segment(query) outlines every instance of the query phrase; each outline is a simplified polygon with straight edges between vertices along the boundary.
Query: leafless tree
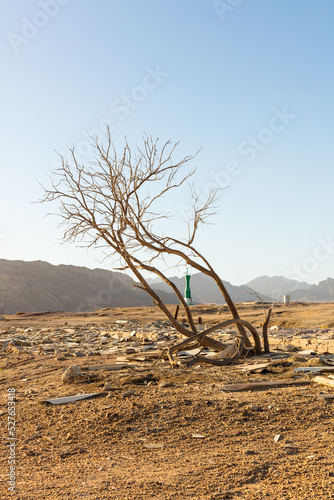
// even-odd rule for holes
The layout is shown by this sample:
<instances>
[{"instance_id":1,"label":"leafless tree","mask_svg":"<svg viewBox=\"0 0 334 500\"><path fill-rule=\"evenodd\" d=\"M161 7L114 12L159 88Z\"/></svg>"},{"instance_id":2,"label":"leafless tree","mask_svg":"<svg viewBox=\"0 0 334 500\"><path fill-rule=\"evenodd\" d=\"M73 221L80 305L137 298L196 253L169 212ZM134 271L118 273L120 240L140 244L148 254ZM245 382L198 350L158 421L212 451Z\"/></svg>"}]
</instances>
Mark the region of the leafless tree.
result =
<instances>
[{"instance_id":1,"label":"leafless tree","mask_svg":"<svg viewBox=\"0 0 334 500\"><path fill-rule=\"evenodd\" d=\"M169 140L159 147L159 142L146 134L143 138L143 144L133 153L127 142L118 157L108 128L105 146L91 137L95 153L94 161L85 166L78 161L74 148L70 149L69 160L61 156L61 166L51 175L51 187L44 189L43 201L49 202L58 200L59 212L64 228L63 239L68 242L81 241L87 246L98 245L108 247L110 256L117 255L122 263L121 270L130 270L140 284L134 285L148 293L170 321L174 328L188 338L186 344L208 347L223 354L227 346L208 336L216 330L232 324L237 326L238 332L234 354L209 361L218 364L228 364L234 361L247 349L254 349L257 353L261 353L261 342L256 329L249 323L239 318L237 310L221 279L208 261L193 244L198 230L214 212L214 206L219 189L212 189L204 201L191 186L192 203L188 222L188 236L186 240L160 233L157 229L164 218L170 215L157 209L163 197L190 180L196 170L186 169L195 156L186 156L175 162L173 158L178 144ZM201 333L197 330L191 309L176 286L161 270L161 258L177 257L180 264L188 265L213 279L222 294L232 315L232 319L219 324ZM157 276L171 288L185 312L189 326L177 320L145 278L147 272ZM252 343L245 332L245 328L251 333Z\"/></svg>"}]
</instances>

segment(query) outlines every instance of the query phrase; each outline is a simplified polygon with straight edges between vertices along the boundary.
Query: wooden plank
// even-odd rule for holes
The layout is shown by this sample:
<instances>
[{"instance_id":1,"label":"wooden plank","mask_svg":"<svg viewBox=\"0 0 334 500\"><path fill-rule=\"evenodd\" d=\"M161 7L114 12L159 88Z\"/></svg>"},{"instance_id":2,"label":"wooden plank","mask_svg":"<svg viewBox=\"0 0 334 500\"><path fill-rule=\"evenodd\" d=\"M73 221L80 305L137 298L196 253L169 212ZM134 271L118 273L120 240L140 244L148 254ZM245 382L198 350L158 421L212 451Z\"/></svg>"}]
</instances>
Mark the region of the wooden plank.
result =
<instances>
[{"instance_id":1,"label":"wooden plank","mask_svg":"<svg viewBox=\"0 0 334 500\"><path fill-rule=\"evenodd\" d=\"M234 392L251 390L258 389L264 389L284 387L291 386L304 385L308 385L312 382L308 380L292 380L280 380L265 382L257 382L236 384L223 386L222 389L227 392L231 391Z\"/></svg>"},{"instance_id":2,"label":"wooden plank","mask_svg":"<svg viewBox=\"0 0 334 500\"><path fill-rule=\"evenodd\" d=\"M106 392L98 392L100 393L84 394L73 396L59 398L49 399L38 401L41 403L47 403L56 405L59 404L65 404L78 401L87 399L91 399L103 396L106 396L110 393Z\"/></svg>"},{"instance_id":3,"label":"wooden plank","mask_svg":"<svg viewBox=\"0 0 334 500\"><path fill-rule=\"evenodd\" d=\"M256 364L244 365L240 367L241 370L246 372L249 371L255 371L261 369L267 368L270 364L271 363L263 363L259 364Z\"/></svg>"},{"instance_id":4,"label":"wooden plank","mask_svg":"<svg viewBox=\"0 0 334 500\"><path fill-rule=\"evenodd\" d=\"M82 366L81 369L83 371L88 371L101 370L118 371L129 367L134 365L126 364L115 364L113 365L100 365Z\"/></svg>"},{"instance_id":5,"label":"wooden plank","mask_svg":"<svg viewBox=\"0 0 334 500\"><path fill-rule=\"evenodd\" d=\"M304 367L299 367L294 369L293 371L296 372L318 372L323 373L330 372L334 372L334 366L321 366L317 367L311 366L306 366Z\"/></svg>"},{"instance_id":6,"label":"wooden plank","mask_svg":"<svg viewBox=\"0 0 334 500\"><path fill-rule=\"evenodd\" d=\"M235 354L238 347L237 342L233 342L232 344L227 346L226 349L223 350L217 353L216 352L214 357L215 357L219 359L230 356L231 357Z\"/></svg>"},{"instance_id":7,"label":"wooden plank","mask_svg":"<svg viewBox=\"0 0 334 500\"><path fill-rule=\"evenodd\" d=\"M319 384L325 385L327 386L334 387L334 380L327 377L320 376L316 376L313 380Z\"/></svg>"}]
</instances>

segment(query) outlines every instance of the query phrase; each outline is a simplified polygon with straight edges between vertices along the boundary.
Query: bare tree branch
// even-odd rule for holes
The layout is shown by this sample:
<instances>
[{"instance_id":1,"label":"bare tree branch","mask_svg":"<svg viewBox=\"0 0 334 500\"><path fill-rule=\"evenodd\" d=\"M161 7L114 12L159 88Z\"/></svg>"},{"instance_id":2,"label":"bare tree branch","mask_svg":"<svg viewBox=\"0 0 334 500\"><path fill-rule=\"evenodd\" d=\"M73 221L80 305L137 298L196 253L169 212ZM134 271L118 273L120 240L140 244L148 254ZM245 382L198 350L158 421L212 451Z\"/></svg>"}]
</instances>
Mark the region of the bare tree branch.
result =
<instances>
[{"instance_id":1,"label":"bare tree branch","mask_svg":"<svg viewBox=\"0 0 334 500\"><path fill-rule=\"evenodd\" d=\"M59 214L64 231L63 240L69 242L81 241L86 247L98 245L110 249L109 256L119 256L121 270L130 270L139 283L134 286L150 295L155 303L167 317L175 329L187 337L192 338L198 334L191 310L180 291L155 263L169 256L177 257L180 265L188 265L213 279L216 283L229 308L233 318L229 324L237 324L242 346L250 348L252 345L244 330L244 326L251 332L256 352L262 352L257 332L252 326L240 319L237 310L222 281L208 261L193 245L199 228L207 223L209 218L215 213L215 205L219 189L212 189L204 199L191 185L192 206L188 222L188 239L182 240L172 235L165 235L161 230L161 223L172 214L161 210L161 200L193 178L196 169L185 169L195 156L185 156L175 162L174 157L178 144L168 140L162 146L150 136L144 134L142 146L133 152L125 139L122 155L118 156L112 140L110 130L107 128L107 140L105 145L91 138L95 153L94 161L87 165L81 165L76 155L74 148L70 148L70 160L61 157L61 166L56 170L51 178L51 186L44 189L43 202L57 202L59 206ZM143 275L143 271L151 273L165 282L174 294L186 313L189 327L177 320L160 297L158 292L151 287ZM221 352L227 346L207 336L217 330L213 327L198 337L200 344Z\"/></svg>"}]
</instances>

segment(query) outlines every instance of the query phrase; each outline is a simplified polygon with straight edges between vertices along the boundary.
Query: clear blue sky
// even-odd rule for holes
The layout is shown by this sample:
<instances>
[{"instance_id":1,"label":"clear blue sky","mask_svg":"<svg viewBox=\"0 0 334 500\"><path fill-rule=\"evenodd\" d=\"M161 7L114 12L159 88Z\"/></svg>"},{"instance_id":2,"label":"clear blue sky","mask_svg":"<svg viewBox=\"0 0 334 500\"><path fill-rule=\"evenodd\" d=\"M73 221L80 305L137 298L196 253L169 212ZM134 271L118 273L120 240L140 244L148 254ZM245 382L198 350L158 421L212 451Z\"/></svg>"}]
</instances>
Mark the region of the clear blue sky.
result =
<instances>
[{"instance_id":1,"label":"clear blue sky","mask_svg":"<svg viewBox=\"0 0 334 500\"><path fill-rule=\"evenodd\" d=\"M1 111L0 258L30 260L110 268L112 263L102 260L101 252L60 244L61 233L55 217L43 217L57 207L30 203L43 195L38 182L45 183L58 161L54 149L65 155L67 146L75 146L86 159L87 133L103 134L106 122L112 126L115 144L121 147L125 134L130 144L138 144L144 131L156 137L180 141L180 154L191 154L202 148L193 165L198 167L195 183L205 191L212 185L224 186L218 205L219 213L213 220L214 224L199 233L198 245L223 278L235 284L242 284L260 275L284 275L313 283L334 276L334 231L333 222L334 150L333 145L334 89L334 2L330 0L181 0L14 0L3 0L0 7L1 53ZM176 198L175 226L180 231L183 200Z\"/></svg>"}]
</instances>

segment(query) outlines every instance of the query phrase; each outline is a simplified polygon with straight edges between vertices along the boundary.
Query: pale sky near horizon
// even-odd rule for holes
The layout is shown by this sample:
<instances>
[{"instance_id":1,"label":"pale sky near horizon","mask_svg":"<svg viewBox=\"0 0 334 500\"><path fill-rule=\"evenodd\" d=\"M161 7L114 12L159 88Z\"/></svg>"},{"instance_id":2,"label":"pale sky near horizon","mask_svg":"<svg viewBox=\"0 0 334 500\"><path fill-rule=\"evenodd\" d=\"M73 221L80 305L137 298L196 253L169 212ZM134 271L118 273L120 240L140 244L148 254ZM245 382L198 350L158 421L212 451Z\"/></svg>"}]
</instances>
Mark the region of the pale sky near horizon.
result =
<instances>
[{"instance_id":1,"label":"pale sky near horizon","mask_svg":"<svg viewBox=\"0 0 334 500\"><path fill-rule=\"evenodd\" d=\"M313 284L334 275L334 233L333 220L334 150L333 145L334 89L334 2L330 0L177 0L14 0L2 0L0 8L1 52L1 110L0 259L43 260L55 264L68 264L113 269L99 250L87 250L68 244L60 245L61 234L56 217L44 217L48 211L56 211L56 206L32 203L44 194L38 182L46 184L58 161L55 149L65 155L67 146L74 146L87 162L88 133L104 138L105 125L110 124L116 147L121 148L126 135L130 145L139 144L144 131L163 140L180 141L179 154L192 154L202 148L192 164L197 167L195 184L205 192L212 186L222 187L214 223L198 234L198 246L223 278L238 286L260 275L282 275ZM183 191L171 201L175 208L175 228L181 232Z\"/></svg>"}]
</instances>

